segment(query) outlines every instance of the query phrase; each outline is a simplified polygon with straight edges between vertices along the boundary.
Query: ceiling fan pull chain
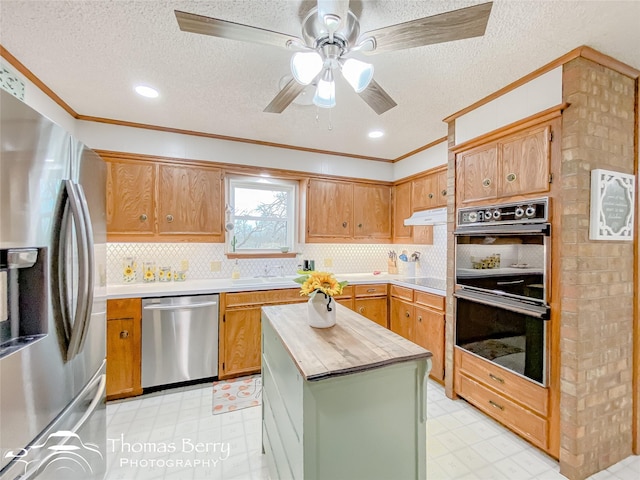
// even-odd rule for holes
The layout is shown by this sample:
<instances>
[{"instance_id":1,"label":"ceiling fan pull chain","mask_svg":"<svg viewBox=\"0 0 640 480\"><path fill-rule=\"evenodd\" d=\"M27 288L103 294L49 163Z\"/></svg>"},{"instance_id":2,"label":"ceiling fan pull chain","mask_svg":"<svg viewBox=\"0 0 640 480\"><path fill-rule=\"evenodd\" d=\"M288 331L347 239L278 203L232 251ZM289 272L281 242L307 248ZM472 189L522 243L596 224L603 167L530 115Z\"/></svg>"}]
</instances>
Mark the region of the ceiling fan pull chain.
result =
<instances>
[{"instance_id":1,"label":"ceiling fan pull chain","mask_svg":"<svg viewBox=\"0 0 640 480\"><path fill-rule=\"evenodd\" d=\"M329 109L329 118L328 127L328 131L332 131L333 130L332 119L332 109Z\"/></svg>"}]
</instances>

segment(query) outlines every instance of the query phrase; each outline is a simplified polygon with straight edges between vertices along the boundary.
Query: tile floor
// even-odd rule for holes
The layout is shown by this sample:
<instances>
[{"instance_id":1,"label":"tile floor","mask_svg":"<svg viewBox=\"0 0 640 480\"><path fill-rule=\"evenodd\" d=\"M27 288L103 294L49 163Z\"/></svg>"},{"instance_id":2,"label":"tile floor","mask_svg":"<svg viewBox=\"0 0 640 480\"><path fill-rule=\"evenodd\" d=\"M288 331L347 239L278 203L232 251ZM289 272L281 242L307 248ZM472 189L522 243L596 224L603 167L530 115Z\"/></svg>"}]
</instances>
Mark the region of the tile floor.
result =
<instances>
[{"instance_id":1,"label":"tile floor","mask_svg":"<svg viewBox=\"0 0 640 480\"><path fill-rule=\"evenodd\" d=\"M138 480L145 479L190 480L208 479L219 480L260 480L269 478L261 450L261 408L255 407L212 416L212 388L209 384L167 390L129 400L110 402L107 406L108 467L107 480ZM564 479L556 462L478 411L463 400L452 401L446 397L440 385L430 381L428 386L427 459L427 480L465 479L512 480L538 479L543 480ZM592 476L591 480L638 480L640 476L640 457L634 456Z\"/></svg>"}]
</instances>

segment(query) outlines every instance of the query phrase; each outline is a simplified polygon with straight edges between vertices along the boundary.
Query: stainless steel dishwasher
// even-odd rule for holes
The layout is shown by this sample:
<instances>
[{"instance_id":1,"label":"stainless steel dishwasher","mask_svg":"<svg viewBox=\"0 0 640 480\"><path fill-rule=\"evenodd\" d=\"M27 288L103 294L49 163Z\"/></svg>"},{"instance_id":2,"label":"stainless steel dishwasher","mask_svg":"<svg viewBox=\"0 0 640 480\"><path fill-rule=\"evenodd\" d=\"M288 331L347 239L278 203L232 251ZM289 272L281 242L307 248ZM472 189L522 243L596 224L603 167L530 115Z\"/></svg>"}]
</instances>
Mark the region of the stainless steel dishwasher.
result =
<instances>
[{"instance_id":1,"label":"stainless steel dishwasher","mask_svg":"<svg viewBox=\"0 0 640 480\"><path fill-rule=\"evenodd\" d=\"M168 297L144 299L142 303L143 312L142 319L142 387L144 388L217 376L218 368L218 295L198 295L194 296Z\"/></svg>"}]
</instances>

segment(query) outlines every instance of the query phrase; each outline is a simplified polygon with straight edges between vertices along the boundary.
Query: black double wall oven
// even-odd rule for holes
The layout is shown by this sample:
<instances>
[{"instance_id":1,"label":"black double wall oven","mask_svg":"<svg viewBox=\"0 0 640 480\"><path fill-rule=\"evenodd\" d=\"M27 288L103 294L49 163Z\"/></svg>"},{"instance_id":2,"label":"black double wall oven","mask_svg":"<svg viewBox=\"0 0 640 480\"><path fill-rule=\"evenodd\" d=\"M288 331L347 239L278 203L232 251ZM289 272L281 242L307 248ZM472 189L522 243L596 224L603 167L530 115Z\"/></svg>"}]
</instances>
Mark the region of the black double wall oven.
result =
<instances>
[{"instance_id":1,"label":"black double wall oven","mask_svg":"<svg viewBox=\"0 0 640 480\"><path fill-rule=\"evenodd\" d=\"M549 201L547 197L530 201L489 206L460 208L457 213L457 229L455 233L456 288L454 295L456 299L456 328L455 343L457 347L501 366L543 386L548 384L548 321L550 317L550 244Z\"/></svg>"}]
</instances>

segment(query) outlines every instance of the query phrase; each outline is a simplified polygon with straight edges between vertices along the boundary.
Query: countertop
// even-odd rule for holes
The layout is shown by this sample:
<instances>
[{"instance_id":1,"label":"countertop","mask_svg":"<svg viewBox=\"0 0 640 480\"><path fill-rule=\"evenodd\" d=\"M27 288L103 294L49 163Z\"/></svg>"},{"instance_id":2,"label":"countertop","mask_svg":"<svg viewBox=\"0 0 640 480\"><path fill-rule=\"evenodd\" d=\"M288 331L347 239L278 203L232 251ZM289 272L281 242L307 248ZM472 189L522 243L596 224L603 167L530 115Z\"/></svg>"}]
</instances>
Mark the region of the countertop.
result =
<instances>
[{"instance_id":1,"label":"countertop","mask_svg":"<svg viewBox=\"0 0 640 480\"><path fill-rule=\"evenodd\" d=\"M107 298L112 299L122 298L176 296L206 294L230 292L299 288L301 286L293 281L298 275L264 278L218 279L188 280L182 282L162 282L144 283L138 282L127 284L111 284L107 286ZM376 275L370 274L334 274L339 281L347 280L350 285L377 283L389 283L416 289L442 296L446 296L446 280L429 277L408 278L384 273Z\"/></svg>"},{"instance_id":2,"label":"countertop","mask_svg":"<svg viewBox=\"0 0 640 480\"><path fill-rule=\"evenodd\" d=\"M333 327L320 329L301 324L307 319L307 303L263 307L262 311L278 334L301 374L307 381L316 381L331 377L349 374L416 359L432 357L431 352L409 341L389 330L369 320L341 305L337 305L336 316L336 323Z\"/></svg>"}]
</instances>

